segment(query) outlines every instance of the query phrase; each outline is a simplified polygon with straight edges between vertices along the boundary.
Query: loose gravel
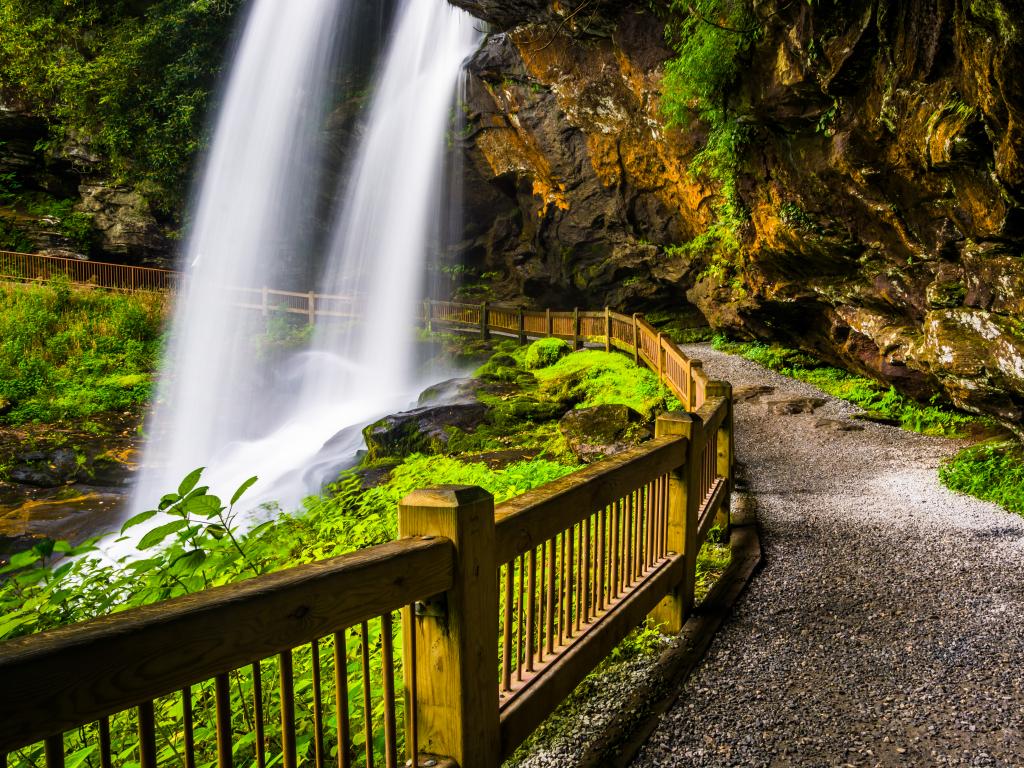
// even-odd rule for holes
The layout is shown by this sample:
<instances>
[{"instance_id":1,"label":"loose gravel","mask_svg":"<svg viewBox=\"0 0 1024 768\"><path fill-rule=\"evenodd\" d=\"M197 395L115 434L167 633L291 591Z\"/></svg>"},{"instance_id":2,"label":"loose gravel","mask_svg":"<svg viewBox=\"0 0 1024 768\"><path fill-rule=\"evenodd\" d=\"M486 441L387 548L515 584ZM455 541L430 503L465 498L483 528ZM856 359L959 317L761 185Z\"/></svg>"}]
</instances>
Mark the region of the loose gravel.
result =
<instances>
[{"instance_id":1,"label":"loose gravel","mask_svg":"<svg viewBox=\"0 0 1024 768\"><path fill-rule=\"evenodd\" d=\"M926 437L879 425L851 420L857 408L750 362L701 347L688 349L714 377L731 381L735 388L765 384L775 390L737 405L737 445L760 516L766 566L743 595L702 662L635 761L640 766L1024 766L1024 520L991 505L949 492L937 481L937 466L961 446L954 441ZM798 397L824 398L825 404L810 413L779 415L777 401Z\"/></svg>"}]
</instances>

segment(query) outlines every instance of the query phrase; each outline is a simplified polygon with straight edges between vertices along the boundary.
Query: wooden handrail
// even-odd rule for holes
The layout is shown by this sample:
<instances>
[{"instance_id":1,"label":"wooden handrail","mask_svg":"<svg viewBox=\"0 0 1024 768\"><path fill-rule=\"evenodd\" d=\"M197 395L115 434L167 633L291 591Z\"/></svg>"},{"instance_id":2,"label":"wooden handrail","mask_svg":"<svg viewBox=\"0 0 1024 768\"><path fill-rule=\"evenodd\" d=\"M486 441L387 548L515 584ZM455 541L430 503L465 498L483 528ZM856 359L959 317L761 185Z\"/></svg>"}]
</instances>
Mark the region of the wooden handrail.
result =
<instances>
[{"instance_id":1,"label":"wooden handrail","mask_svg":"<svg viewBox=\"0 0 1024 768\"><path fill-rule=\"evenodd\" d=\"M5 690L0 721L0 754L97 720L295 647L449 589L454 574L454 549L448 539L406 538L329 560L298 567L63 628L0 643L0 676Z\"/></svg>"}]
</instances>

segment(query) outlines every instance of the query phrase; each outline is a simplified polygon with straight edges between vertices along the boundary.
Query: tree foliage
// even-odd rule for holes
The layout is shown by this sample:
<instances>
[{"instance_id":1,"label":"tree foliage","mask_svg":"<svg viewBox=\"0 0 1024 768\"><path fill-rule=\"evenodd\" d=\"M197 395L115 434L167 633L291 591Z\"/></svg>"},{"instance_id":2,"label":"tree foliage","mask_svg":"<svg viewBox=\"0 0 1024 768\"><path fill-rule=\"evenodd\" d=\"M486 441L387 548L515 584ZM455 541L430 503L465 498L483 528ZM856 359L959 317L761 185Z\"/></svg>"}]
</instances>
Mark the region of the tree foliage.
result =
<instances>
[{"instance_id":1,"label":"tree foliage","mask_svg":"<svg viewBox=\"0 0 1024 768\"><path fill-rule=\"evenodd\" d=\"M108 159L113 176L146 189L151 201L166 210L175 210L182 199L194 158L202 145L208 102L225 56L233 16L242 0L5 0L0 5L0 94L21 100L50 123L52 149L63 150L74 144L80 152Z\"/></svg>"}]
</instances>

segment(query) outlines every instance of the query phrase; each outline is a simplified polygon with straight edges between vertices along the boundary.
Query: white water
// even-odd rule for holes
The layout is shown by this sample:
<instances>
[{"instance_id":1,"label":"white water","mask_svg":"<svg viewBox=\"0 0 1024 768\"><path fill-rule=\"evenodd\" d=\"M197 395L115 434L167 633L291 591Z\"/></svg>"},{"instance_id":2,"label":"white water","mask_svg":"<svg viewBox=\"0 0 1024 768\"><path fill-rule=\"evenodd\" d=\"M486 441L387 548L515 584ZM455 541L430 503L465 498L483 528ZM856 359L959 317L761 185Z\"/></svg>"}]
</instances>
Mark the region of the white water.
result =
<instances>
[{"instance_id":1,"label":"white water","mask_svg":"<svg viewBox=\"0 0 1024 768\"><path fill-rule=\"evenodd\" d=\"M388 412L406 408L416 393L413 314L420 293L428 242L440 204L445 136L457 78L478 37L470 17L442 0L404 0L374 90L373 105L352 166L338 194L339 204L323 275L310 286L311 243L302 232L322 182L320 145L336 39L346 14L340 0L255 0L231 75L186 250L188 280L176 310L172 338L134 508L148 509L195 467L207 466L203 482L225 497L250 475L261 477L247 499L293 507L353 457L361 442L359 427ZM302 291L358 295L363 321L353 326L318 324L312 350L270 366L254 355L251 340L264 323L260 313L231 306L224 291L231 286L293 287L303 278Z\"/></svg>"}]
</instances>

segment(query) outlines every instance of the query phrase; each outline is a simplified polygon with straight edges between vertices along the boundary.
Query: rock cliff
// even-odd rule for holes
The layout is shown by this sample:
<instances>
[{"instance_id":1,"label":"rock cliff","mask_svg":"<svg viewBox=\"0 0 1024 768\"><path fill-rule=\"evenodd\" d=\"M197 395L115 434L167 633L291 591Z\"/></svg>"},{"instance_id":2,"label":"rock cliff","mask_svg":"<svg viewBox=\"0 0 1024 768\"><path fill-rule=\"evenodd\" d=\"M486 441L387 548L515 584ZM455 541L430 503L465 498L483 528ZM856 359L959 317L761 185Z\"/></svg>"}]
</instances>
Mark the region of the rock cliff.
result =
<instances>
[{"instance_id":1,"label":"rock cliff","mask_svg":"<svg viewBox=\"0 0 1024 768\"><path fill-rule=\"evenodd\" d=\"M466 225L453 251L483 277L468 287L470 293L538 304L611 304L620 308L699 309L714 327L800 346L825 358L884 380L922 399L941 392L958 406L1018 425L1024 412L1024 29L1009 0L860 0L814 3L761 0L752 7L758 27L725 102L745 136L735 174L735 200L742 215L732 228L739 247L726 251L701 236L718 218L723 186L707 173L695 172L694 159L706 144L711 127L697 117L669 126L662 111L665 66L676 55L664 35L675 14L655 3L639 5L587 2L453 0L496 27L474 60L463 106L466 122L458 137L466 168Z\"/></svg>"}]
</instances>

